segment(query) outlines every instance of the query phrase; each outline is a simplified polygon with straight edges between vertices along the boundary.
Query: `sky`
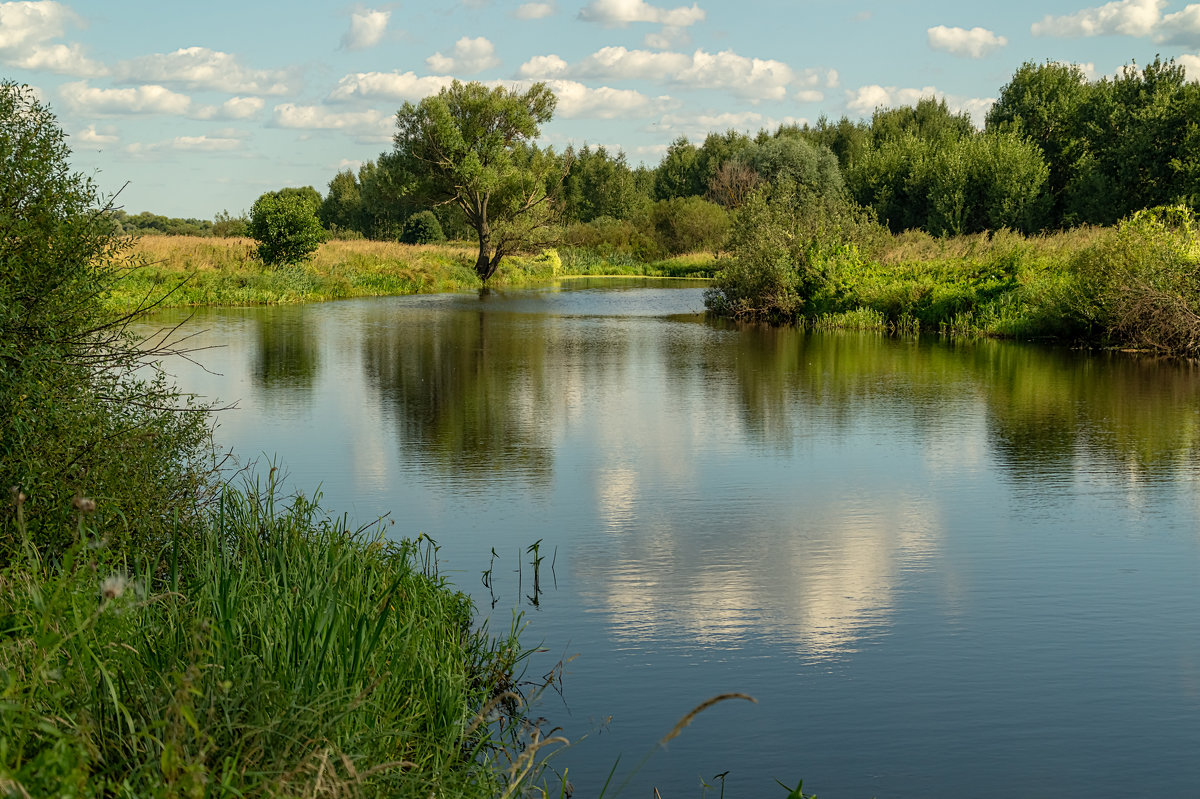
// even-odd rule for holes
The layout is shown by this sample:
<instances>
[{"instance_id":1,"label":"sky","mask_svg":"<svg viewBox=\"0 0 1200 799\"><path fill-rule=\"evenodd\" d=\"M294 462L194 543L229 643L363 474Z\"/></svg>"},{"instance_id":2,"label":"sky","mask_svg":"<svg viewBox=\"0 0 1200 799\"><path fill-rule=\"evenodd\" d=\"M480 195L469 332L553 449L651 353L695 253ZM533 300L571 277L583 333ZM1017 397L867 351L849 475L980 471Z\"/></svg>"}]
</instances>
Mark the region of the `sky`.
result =
<instances>
[{"instance_id":1,"label":"sky","mask_svg":"<svg viewBox=\"0 0 1200 799\"><path fill-rule=\"evenodd\" d=\"M323 193L337 171L356 167L390 149L396 111L458 79L522 89L541 79L559 98L554 119L543 127L540 143L560 150L585 144L623 151L631 164L656 165L670 142L683 135L698 144L709 131L756 131L828 117L869 118L875 107L911 104L934 95L981 123L989 105L1023 62L1078 63L1093 79L1117 73L1124 65L1171 57L1200 80L1200 5L1168 0L1124 0L1089 6L1086 0L1009 0L1005 2L878 0L699 0L690 4L636 0L482 0L367 3L279 0L182 2L175 0L0 0L0 77L33 86L69 136L74 168L92 178L127 211L209 219L219 212L242 213L263 191L310 184Z\"/></svg>"}]
</instances>

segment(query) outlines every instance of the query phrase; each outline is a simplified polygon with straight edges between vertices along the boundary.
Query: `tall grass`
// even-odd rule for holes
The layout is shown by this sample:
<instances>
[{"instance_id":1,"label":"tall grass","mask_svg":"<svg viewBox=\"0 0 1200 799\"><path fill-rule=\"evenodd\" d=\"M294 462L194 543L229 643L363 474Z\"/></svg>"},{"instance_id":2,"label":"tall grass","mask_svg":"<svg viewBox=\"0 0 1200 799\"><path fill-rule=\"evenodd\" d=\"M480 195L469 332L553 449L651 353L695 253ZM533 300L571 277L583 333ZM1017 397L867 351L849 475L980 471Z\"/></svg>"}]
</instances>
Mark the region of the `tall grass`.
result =
<instances>
[{"instance_id":1,"label":"tall grass","mask_svg":"<svg viewBox=\"0 0 1200 799\"><path fill-rule=\"evenodd\" d=\"M438 576L426 542L390 542L379 528L356 531L325 517L303 496L282 504L272 483L228 490L193 546L180 538L160 551L136 557L112 553L91 535L83 502L73 546L52 563L27 546L25 559L0 571L0 793L19 796L495 796L532 777L538 763L518 776L497 768L502 753L519 746L482 708L498 697L513 708L512 675L526 657L513 631L495 640L472 628L472 605Z\"/></svg>"},{"instance_id":2,"label":"tall grass","mask_svg":"<svg viewBox=\"0 0 1200 799\"><path fill-rule=\"evenodd\" d=\"M224 305L290 304L367 296L385 296L475 290L481 285L473 270L475 246L464 242L426 245L360 240L327 240L310 261L288 267L268 267L258 258L254 241L247 238L211 238L145 235L137 239L134 254L146 264L124 273L105 298L110 309L125 312L152 301L164 307ZM494 282L498 285L521 285L561 276L586 275L630 275L660 277L710 277L716 264L711 254L688 254L646 264L624 256L601 257L592 251L570 248L561 255L551 248L539 254L508 256Z\"/></svg>"}]
</instances>

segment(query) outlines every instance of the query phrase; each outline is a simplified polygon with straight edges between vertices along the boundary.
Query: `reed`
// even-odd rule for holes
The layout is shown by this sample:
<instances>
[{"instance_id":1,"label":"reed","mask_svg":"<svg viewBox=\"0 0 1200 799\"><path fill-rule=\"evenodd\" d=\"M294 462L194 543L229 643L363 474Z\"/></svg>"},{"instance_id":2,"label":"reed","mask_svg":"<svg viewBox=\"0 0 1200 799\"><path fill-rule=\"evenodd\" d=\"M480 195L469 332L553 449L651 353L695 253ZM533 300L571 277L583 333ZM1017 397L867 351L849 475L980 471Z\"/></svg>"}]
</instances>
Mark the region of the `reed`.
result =
<instances>
[{"instance_id":1,"label":"reed","mask_svg":"<svg viewBox=\"0 0 1200 799\"><path fill-rule=\"evenodd\" d=\"M536 775L541 760L527 757L518 776L497 766L516 738L502 732L493 704L502 704L527 653L519 644L517 627L497 640L472 627L472 603L440 578L425 542L393 542L378 528L353 530L322 515L314 502L299 496L281 501L272 481L226 489L212 517L194 539L178 537L162 551L136 556L111 552L92 536L81 506L76 543L52 563L27 546L24 561L0 569L0 790L12 796L429 796L493 797Z\"/></svg>"}]
</instances>

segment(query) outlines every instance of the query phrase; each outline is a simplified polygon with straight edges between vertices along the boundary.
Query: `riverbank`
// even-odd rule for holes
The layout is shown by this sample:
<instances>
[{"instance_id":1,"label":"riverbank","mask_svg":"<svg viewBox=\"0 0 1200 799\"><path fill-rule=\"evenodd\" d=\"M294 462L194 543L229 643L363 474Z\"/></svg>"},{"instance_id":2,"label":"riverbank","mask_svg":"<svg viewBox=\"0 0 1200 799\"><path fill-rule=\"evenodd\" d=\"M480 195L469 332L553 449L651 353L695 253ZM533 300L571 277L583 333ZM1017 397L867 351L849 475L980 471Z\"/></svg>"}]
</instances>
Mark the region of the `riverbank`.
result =
<instances>
[{"instance_id":1,"label":"riverbank","mask_svg":"<svg viewBox=\"0 0 1200 799\"><path fill-rule=\"evenodd\" d=\"M78 502L76 541L58 558L38 553L26 540L25 554L0 570L0 709L0 793L16 796L429 796L496 797L520 783L532 770L507 770L522 746L512 732L523 725L497 722L517 710L513 681L525 658L515 627L496 638L473 628L472 602L438 575L435 548L428 540L392 541L380 526L356 531L323 516L310 499L277 497L273 470L266 486L226 487L199 531L135 552L116 552L97 536L93 519L112 513L103 500ZM24 538L23 495L15 498L18 530Z\"/></svg>"},{"instance_id":2,"label":"riverbank","mask_svg":"<svg viewBox=\"0 0 1200 799\"><path fill-rule=\"evenodd\" d=\"M1052 340L1095 346L1130 348L1192 358L1200 353L1200 245L1194 213L1181 206L1143 210L1113 227L1089 227L1030 237L1009 230L955 237L934 237L920 231L892 234L867 228L858 235L832 243L810 238L798 230L790 241L782 230L742 234L751 246L734 247L705 300L711 312L741 319L764 319L829 329L865 329L901 332L934 331L953 335ZM803 253L788 260L763 262L757 247L782 236Z\"/></svg>"},{"instance_id":3,"label":"riverbank","mask_svg":"<svg viewBox=\"0 0 1200 799\"><path fill-rule=\"evenodd\" d=\"M473 270L476 249L466 243L417 245L361 240L332 240L322 244L311 261L294 267L268 268L257 258L253 239L147 235L136 238L132 251L135 261L145 263L123 273L104 300L113 311L128 312L150 301L162 307L227 306L291 304L370 296L388 296L475 290L481 285ZM549 249L538 255L507 257L492 286L512 286L559 277L586 276L712 277L716 258L710 254L685 255L647 264L619 256L608 258L566 247L562 250Z\"/></svg>"}]
</instances>

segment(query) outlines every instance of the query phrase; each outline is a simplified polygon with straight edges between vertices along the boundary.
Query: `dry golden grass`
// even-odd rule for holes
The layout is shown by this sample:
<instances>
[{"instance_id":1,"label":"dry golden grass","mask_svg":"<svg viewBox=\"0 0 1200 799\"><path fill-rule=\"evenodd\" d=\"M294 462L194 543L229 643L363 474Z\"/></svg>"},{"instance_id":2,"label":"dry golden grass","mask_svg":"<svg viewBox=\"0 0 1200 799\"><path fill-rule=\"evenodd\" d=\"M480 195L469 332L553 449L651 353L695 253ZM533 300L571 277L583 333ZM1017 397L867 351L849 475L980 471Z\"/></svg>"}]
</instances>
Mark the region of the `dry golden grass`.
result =
<instances>
[{"instance_id":1,"label":"dry golden grass","mask_svg":"<svg viewBox=\"0 0 1200 799\"><path fill-rule=\"evenodd\" d=\"M1081 251L1106 235L1112 228L1080 227L1065 231L1029 236L1003 229L990 234L985 233L952 237L935 237L923 231L913 230L892 236L882 246L877 259L883 264L893 264L974 259L1001 248L1030 248L1039 255L1053 257Z\"/></svg>"},{"instance_id":2,"label":"dry golden grass","mask_svg":"<svg viewBox=\"0 0 1200 799\"><path fill-rule=\"evenodd\" d=\"M257 243L251 238L208 238L189 236L145 235L136 240L133 252L144 257L148 264L172 271L250 270L260 271L265 267L257 256ZM473 260L473 248L467 244L454 243L431 245L410 245L393 242L362 240L330 240L321 245L308 265L320 272L332 272L349 262L360 268L373 266L375 271L388 267L394 269L401 265L448 263L470 264Z\"/></svg>"}]
</instances>

